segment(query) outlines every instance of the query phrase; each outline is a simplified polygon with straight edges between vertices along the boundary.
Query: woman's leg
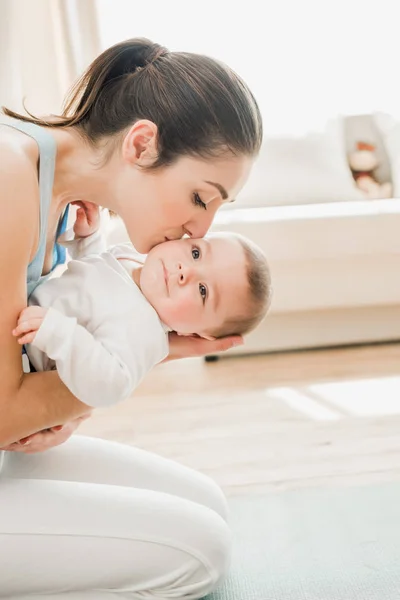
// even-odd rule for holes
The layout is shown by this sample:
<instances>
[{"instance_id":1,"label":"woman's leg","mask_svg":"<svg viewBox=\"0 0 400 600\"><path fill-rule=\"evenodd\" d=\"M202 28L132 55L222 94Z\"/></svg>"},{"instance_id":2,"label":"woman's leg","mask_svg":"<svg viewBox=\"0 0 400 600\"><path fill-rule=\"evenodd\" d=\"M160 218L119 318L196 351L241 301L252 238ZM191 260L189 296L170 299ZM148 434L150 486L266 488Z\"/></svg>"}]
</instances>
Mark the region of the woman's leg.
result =
<instances>
[{"instance_id":1,"label":"woman's leg","mask_svg":"<svg viewBox=\"0 0 400 600\"><path fill-rule=\"evenodd\" d=\"M230 553L230 532L221 514L225 515L225 506L214 484L189 470L127 446L76 436L63 446L39 455L7 454L0 479L0 597L20 599L27 597L63 598L67 600L118 599L197 599L209 592L226 571Z\"/></svg>"},{"instance_id":2,"label":"woman's leg","mask_svg":"<svg viewBox=\"0 0 400 600\"><path fill-rule=\"evenodd\" d=\"M30 594L46 598L48 594L79 593L97 592L99 599L103 593L118 593L121 598L155 600L174 598L197 599L209 592L226 570L230 549L230 533L225 521L214 511L199 504L164 493L98 484L36 480L0 479L0 596L8 599Z\"/></svg>"},{"instance_id":3,"label":"woman's leg","mask_svg":"<svg viewBox=\"0 0 400 600\"><path fill-rule=\"evenodd\" d=\"M227 518L227 503L221 490L212 480L204 475L175 462L145 451L129 446L96 438L74 435L64 444L47 452L30 455L21 453L6 453L1 476L9 478L58 480L74 482L97 483L163 492L202 504L212 509L225 519Z\"/></svg>"}]
</instances>

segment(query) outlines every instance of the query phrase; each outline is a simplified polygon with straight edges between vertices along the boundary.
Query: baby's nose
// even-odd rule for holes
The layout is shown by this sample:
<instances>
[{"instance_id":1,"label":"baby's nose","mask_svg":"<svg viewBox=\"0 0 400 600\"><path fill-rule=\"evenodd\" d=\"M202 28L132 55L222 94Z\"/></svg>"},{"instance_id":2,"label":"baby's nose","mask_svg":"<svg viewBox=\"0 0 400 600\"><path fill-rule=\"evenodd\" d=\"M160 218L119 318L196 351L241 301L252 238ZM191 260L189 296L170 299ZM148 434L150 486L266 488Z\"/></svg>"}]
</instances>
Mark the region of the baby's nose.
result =
<instances>
[{"instance_id":1,"label":"baby's nose","mask_svg":"<svg viewBox=\"0 0 400 600\"><path fill-rule=\"evenodd\" d=\"M179 264L178 269L178 282L182 285L183 285L190 282L193 278L195 269L191 266L187 266L182 264Z\"/></svg>"}]
</instances>

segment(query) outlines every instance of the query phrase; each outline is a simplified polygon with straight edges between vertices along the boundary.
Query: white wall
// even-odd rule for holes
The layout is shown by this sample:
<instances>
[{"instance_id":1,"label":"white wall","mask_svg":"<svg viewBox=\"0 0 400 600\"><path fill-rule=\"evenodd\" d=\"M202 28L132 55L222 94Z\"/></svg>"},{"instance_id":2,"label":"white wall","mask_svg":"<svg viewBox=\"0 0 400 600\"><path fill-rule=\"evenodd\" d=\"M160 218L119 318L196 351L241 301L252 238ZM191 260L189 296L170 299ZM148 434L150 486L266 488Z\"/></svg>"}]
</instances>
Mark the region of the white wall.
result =
<instances>
[{"instance_id":1,"label":"white wall","mask_svg":"<svg viewBox=\"0 0 400 600\"><path fill-rule=\"evenodd\" d=\"M399 67L400 45L398 3L394 0L241 0L203 0L196 2L189 0L153 0L149 3L130 0L97 0L103 48L125 38L144 35L174 50L184 50L210 54L228 63L244 77L259 100L263 114L266 132L270 134L300 134L323 127L327 119L341 113L389 112L395 116L400 113L399 91Z\"/></svg>"}]
</instances>

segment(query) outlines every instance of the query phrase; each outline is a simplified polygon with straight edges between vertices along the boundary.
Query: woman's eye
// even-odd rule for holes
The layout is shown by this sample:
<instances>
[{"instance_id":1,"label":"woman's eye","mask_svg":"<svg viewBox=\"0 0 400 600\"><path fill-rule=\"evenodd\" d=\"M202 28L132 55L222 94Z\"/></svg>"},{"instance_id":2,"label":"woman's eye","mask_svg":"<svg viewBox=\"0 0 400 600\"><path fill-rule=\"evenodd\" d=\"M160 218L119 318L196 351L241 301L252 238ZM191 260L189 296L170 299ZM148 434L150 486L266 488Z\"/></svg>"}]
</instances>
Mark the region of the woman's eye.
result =
<instances>
[{"instance_id":1,"label":"woman's eye","mask_svg":"<svg viewBox=\"0 0 400 600\"><path fill-rule=\"evenodd\" d=\"M207 209L207 205L201 200L201 198L198 193L194 193L193 198L193 203L197 206L198 206L206 210Z\"/></svg>"},{"instance_id":2,"label":"woman's eye","mask_svg":"<svg viewBox=\"0 0 400 600\"><path fill-rule=\"evenodd\" d=\"M200 283L199 286L200 295L201 295L203 302L204 303L207 297L207 289L204 285Z\"/></svg>"},{"instance_id":3,"label":"woman's eye","mask_svg":"<svg viewBox=\"0 0 400 600\"><path fill-rule=\"evenodd\" d=\"M200 248L194 247L192 249L192 256L194 260L198 260L201 256Z\"/></svg>"}]
</instances>

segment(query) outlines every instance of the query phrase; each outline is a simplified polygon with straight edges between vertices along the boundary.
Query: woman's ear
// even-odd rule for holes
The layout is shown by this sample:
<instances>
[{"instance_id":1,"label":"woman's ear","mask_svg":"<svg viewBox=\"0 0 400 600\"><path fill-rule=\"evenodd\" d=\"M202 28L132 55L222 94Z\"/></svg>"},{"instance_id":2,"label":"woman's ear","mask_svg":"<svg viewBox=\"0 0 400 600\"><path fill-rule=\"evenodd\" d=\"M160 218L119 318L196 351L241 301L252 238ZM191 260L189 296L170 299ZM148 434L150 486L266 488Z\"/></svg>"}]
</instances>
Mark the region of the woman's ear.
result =
<instances>
[{"instance_id":1,"label":"woman's ear","mask_svg":"<svg viewBox=\"0 0 400 600\"><path fill-rule=\"evenodd\" d=\"M143 167L150 167L157 160L158 154L157 148L158 132L157 125L151 121L147 120L139 120L131 127L125 136L122 145L122 158L131 164Z\"/></svg>"}]
</instances>

